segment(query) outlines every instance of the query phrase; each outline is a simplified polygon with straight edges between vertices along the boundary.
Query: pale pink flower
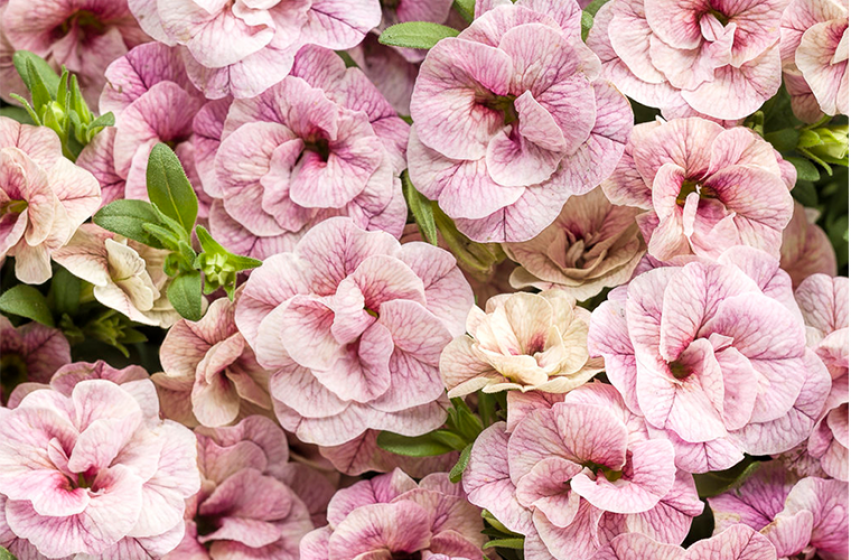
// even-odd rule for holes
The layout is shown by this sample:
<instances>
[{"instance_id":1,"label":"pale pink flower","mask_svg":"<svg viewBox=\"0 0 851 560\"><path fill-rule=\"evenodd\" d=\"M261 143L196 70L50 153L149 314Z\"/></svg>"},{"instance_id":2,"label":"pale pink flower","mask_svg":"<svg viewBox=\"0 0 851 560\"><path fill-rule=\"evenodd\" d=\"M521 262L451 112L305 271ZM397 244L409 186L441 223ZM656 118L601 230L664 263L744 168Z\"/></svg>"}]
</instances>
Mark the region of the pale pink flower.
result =
<instances>
[{"instance_id":1,"label":"pale pink flower","mask_svg":"<svg viewBox=\"0 0 851 560\"><path fill-rule=\"evenodd\" d=\"M447 403L438 369L439 355L446 343L464 331L464 319L473 304L473 295L450 253L423 243L399 244L390 234L360 230L350 219L338 217L317 224L304 236L293 251L272 256L251 273L236 309L236 325L256 354L258 362L272 372L271 391L280 424L306 442L332 447L352 440L367 429L389 430L406 435L419 435L439 427L445 421Z\"/></svg>"},{"instance_id":2,"label":"pale pink flower","mask_svg":"<svg viewBox=\"0 0 851 560\"><path fill-rule=\"evenodd\" d=\"M310 533L301 541L300 554L301 560L318 560L366 558L453 558L471 560L481 560L486 537L482 534L483 524L480 509L469 503L460 485L451 483L446 473L430 474L417 483L399 469L391 473L360 481L337 492L328 504L328 525Z\"/></svg>"},{"instance_id":3,"label":"pale pink flower","mask_svg":"<svg viewBox=\"0 0 851 560\"><path fill-rule=\"evenodd\" d=\"M582 385L603 369L601 360L589 360L586 340L591 313L580 307L565 291L554 289L537 294L525 293L503 294L490 298L484 311L474 306L467 318L467 333L455 338L443 351L440 358L440 372L450 398L460 397L481 390L488 393L512 390L564 393Z\"/></svg>"},{"instance_id":4,"label":"pale pink flower","mask_svg":"<svg viewBox=\"0 0 851 560\"><path fill-rule=\"evenodd\" d=\"M106 71L108 81L101 95L100 102L100 113L113 112L116 118L115 130L104 135L100 134L81 153L82 165L93 172L105 189L124 182L122 198L148 200L146 178L148 156L155 143L166 143L175 151L199 199L199 217L203 219L207 217L211 200L201 187L201 181L195 168L194 118L204 103L204 97L192 84L186 74L183 62L177 50L158 43L148 43L135 48L112 63Z\"/></svg>"},{"instance_id":5,"label":"pale pink flower","mask_svg":"<svg viewBox=\"0 0 851 560\"><path fill-rule=\"evenodd\" d=\"M0 98L4 101L11 104L19 104L10 94L16 94L26 98L28 91L25 85L19 75L13 63L13 56L16 50L11 44L4 31L2 23L0 23ZM0 22L4 22L4 12L9 1L2 1L0 4Z\"/></svg>"},{"instance_id":6,"label":"pale pink flower","mask_svg":"<svg viewBox=\"0 0 851 560\"><path fill-rule=\"evenodd\" d=\"M793 297L790 278L767 253L739 246L722 254L717 263L693 262L681 267L664 267L650 270L610 293L607 301L593 311L588 339L590 355L604 355L608 379L620 391L632 411L643 416L654 435L671 439L677 451L677 465L690 473L720 470L733 466L747 453L754 455L778 454L789 450L809 437L830 390L830 376L814 351L807 348L805 326Z\"/></svg>"},{"instance_id":7,"label":"pale pink flower","mask_svg":"<svg viewBox=\"0 0 851 560\"><path fill-rule=\"evenodd\" d=\"M84 96L90 107L95 107L100 93L107 80L104 73L109 64L136 46L150 40L140 27L129 10L127 0L9 0L3 14L2 27L8 41L14 50L29 50L44 58L57 69L64 65L69 71L77 76ZM3 90L15 85L3 79Z\"/></svg>"},{"instance_id":8,"label":"pale pink flower","mask_svg":"<svg viewBox=\"0 0 851 560\"><path fill-rule=\"evenodd\" d=\"M473 291L476 303L482 306L492 297L502 294L519 291L512 287L509 280L512 273L519 266L506 257L498 244L484 244L474 243L462 238L456 249L463 252L463 256L456 256L460 268ZM407 224L400 242L404 243L424 241L418 226L414 224ZM437 238L439 247L451 251L450 247L438 229ZM466 262L468 257L473 262Z\"/></svg>"},{"instance_id":9,"label":"pale pink flower","mask_svg":"<svg viewBox=\"0 0 851 560\"><path fill-rule=\"evenodd\" d=\"M5 503L4 537L18 538L14 548L25 548L28 558L63 558L78 555L93 558L159 558L179 544L184 532L184 501L198 491L200 485L193 432L175 422L159 420L155 388L148 378L119 384L103 379L87 379L74 384L69 393L56 390L37 390L26 395L14 410L0 408L0 494Z\"/></svg>"},{"instance_id":10,"label":"pale pink flower","mask_svg":"<svg viewBox=\"0 0 851 560\"><path fill-rule=\"evenodd\" d=\"M347 68L334 51L306 46L298 55L292 74L257 97L237 100L230 106L215 159L216 180L211 194L220 199L212 206L210 222L212 234L232 251L261 258L290 249L310 226L331 216L348 215L360 226L370 230L384 230L397 237L401 235L407 213L398 177L404 168L404 152L408 127L358 68Z\"/></svg>"},{"instance_id":11,"label":"pale pink flower","mask_svg":"<svg viewBox=\"0 0 851 560\"><path fill-rule=\"evenodd\" d=\"M376 35L369 33L359 45L347 51L358 66L398 113L404 115L409 115L411 99L416 79L419 72L419 64L410 62L401 54L400 50L414 51L411 49L400 49L380 44Z\"/></svg>"},{"instance_id":12,"label":"pale pink flower","mask_svg":"<svg viewBox=\"0 0 851 560\"><path fill-rule=\"evenodd\" d=\"M67 363L52 372L52 375L42 380L36 380L19 385L12 393L7 404L8 408L15 408L29 394L35 391L44 389L57 391L67 397L71 397L75 386L82 381L97 379L107 380L120 385L141 380L146 380L150 377L143 367L132 365L119 370L100 360L94 363L81 362Z\"/></svg>"},{"instance_id":13,"label":"pale pink flower","mask_svg":"<svg viewBox=\"0 0 851 560\"><path fill-rule=\"evenodd\" d=\"M489 511L509 529L525 536L524 553L529 560L586 560L619 533L642 532L663 543L678 544L685 538L693 518L703 511L691 476L675 467L673 445L666 440L650 438L643 419L629 411L615 387L595 382L568 393L542 398L533 392L516 396L508 409L520 402L525 409L519 419L514 415L511 433L502 421L486 429L475 442L468 467L463 476L463 484L471 502Z\"/></svg>"},{"instance_id":14,"label":"pale pink flower","mask_svg":"<svg viewBox=\"0 0 851 560\"><path fill-rule=\"evenodd\" d=\"M700 540L685 550L677 546L660 543L641 533L632 533L619 535L594 555L591 560L765 560L777 560L777 555L774 546L762 535L744 524L737 524L707 539Z\"/></svg>"},{"instance_id":15,"label":"pale pink flower","mask_svg":"<svg viewBox=\"0 0 851 560\"><path fill-rule=\"evenodd\" d=\"M51 254L68 242L78 227L94 213L100 205L101 194L98 182L90 173L76 166L63 156L60 138L49 128L23 125L9 118L0 117L0 257L15 256L15 271L18 279L29 284L41 284L53 276L50 262Z\"/></svg>"},{"instance_id":16,"label":"pale pink flower","mask_svg":"<svg viewBox=\"0 0 851 560\"><path fill-rule=\"evenodd\" d=\"M848 313L849 281L843 277L832 278L823 274L817 274L805 279L794 293L807 326L808 344L823 361L832 377L832 386L823 410L807 443L807 454L816 461L827 475L844 481L848 481L849 457L849 385L848 381L849 363L849 328Z\"/></svg>"},{"instance_id":17,"label":"pale pink flower","mask_svg":"<svg viewBox=\"0 0 851 560\"><path fill-rule=\"evenodd\" d=\"M571 197L553 223L533 239L520 243L504 243L503 247L508 257L522 265L511 274L511 285L517 288L532 287L540 289L559 288L578 300L586 300L599 294L603 289L615 287L627 282L645 251L645 245L635 220L641 209L611 204L599 187L585 195Z\"/></svg>"},{"instance_id":18,"label":"pale pink flower","mask_svg":"<svg viewBox=\"0 0 851 560\"><path fill-rule=\"evenodd\" d=\"M261 416L249 416L233 427L196 428L199 471L201 475L201 491L186 502L186 532L182 543L163 560L268 560L282 558L298 558L298 545L301 538L314 528L312 515L321 520L335 488L320 473L304 465L289 462L289 451L285 434L273 421Z\"/></svg>"},{"instance_id":19,"label":"pale pink flower","mask_svg":"<svg viewBox=\"0 0 851 560\"><path fill-rule=\"evenodd\" d=\"M189 426L202 425L212 427L224 426L251 414L271 414L272 402L269 393L269 373L258 365L253 352L237 329L234 319L235 303L224 297L213 302L199 322L180 320L170 328L160 348L160 360L165 372L154 374L153 379L157 386L161 404L165 416Z\"/></svg>"},{"instance_id":20,"label":"pale pink flower","mask_svg":"<svg viewBox=\"0 0 851 560\"><path fill-rule=\"evenodd\" d=\"M67 340L60 330L42 325L33 321L15 328L5 316L0 315L0 383L0 396L8 396L10 391L20 384L26 382L46 383L54 373L58 369L71 361L70 346Z\"/></svg>"},{"instance_id":21,"label":"pale pink flower","mask_svg":"<svg viewBox=\"0 0 851 560\"><path fill-rule=\"evenodd\" d=\"M730 492L708 499L715 519L715 531L719 532L737 524L744 524L760 532L774 545L778 558L820 558L824 560L839 560L848 558L848 482L811 477L797 480L779 463L764 465L741 486Z\"/></svg>"},{"instance_id":22,"label":"pale pink flower","mask_svg":"<svg viewBox=\"0 0 851 560\"><path fill-rule=\"evenodd\" d=\"M848 39L849 15L847 2L839 0L792 0L785 9L781 21L781 40L780 49L787 86L792 96L792 109L798 117L807 122L816 122L823 112L826 115L849 114ZM788 87L791 80L792 88Z\"/></svg>"},{"instance_id":23,"label":"pale pink flower","mask_svg":"<svg viewBox=\"0 0 851 560\"><path fill-rule=\"evenodd\" d=\"M666 117L703 115L722 120L739 120L752 113L776 93L781 84L780 19L787 0L740 3L727 0L612 0L598 11L588 38L588 45L602 59L602 74L628 96L645 105L661 108Z\"/></svg>"},{"instance_id":24,"label":"pale pink flower","mask_svg":"<svg viewBox=\"0 0 851 560\"><path fill-rule=\"evenodd\" d=\"M837 272L836 254L830 241L823 229L814 223L819 215L816 210L806 208L796 201L792 218L783 232L780 254L781 258L780 267L787 272L792 280L794 288L800 285L802 281L811 275L819 273L835 276Z\"/></svg>"},{"instance_id":25,"label":"pale pink flower","mask_svg":"<svg viewBox=\"0 0 851 560\"><path fill-rule=\"evenodd\" d=\"M479 242L516 242L529 240L554 221L569 196L586 193L611 173L622 153L633 118L627 100L607 82L599 79L600 63L580 39L581 11L575 1L547 2L520 0L516 4L504 3L484 13L455 38L444 39L431 49L421 67L410 106L414 124L409 145L409 170L414 184L427 198L435 200L465 235Z\"/></svg>"},{"instance_id":26,"label":"pale pink flower","mask_svg":"<svg viewBox=\"0 0 851 560\"><path fill-rule=\"evenodd\" d=\"M167 328L176 322L180 317L167 298L168 277L162 268L169 251L152 248L107 231L94 224L84 224L77 231L67 245L55 252L55 260L74 275L94 285L94 297L105 306L120 312L132 320L144 324Z\"/></svg>"},{"instance_id":27,"label":"pale pink flower","mask_svg":"<svg viewBox=\"0 0 851 560\"><path fill-rule=\"evenodd\" d=\"M410 476L417 478L422 478L429 474L439 472L445 472L452 468L458 460L459 454L455 452L429 457L410 457L389 452L379 447L377 443L378 431L374 430L368 430L350 441L338 446L318 448L319 453L332 464L334 469L348 475L357 476L370 471L386 473L398 468Z\"/></svg>"},{"instance_id":28,"label":"pale pink flower","mask_svg":"<svg viewBox=\"0 0 851 560\"><path fill-rule=\"evenodd\" d=\"M782 160L770 144L748 129L739 127L726 130L718 124L698 118L640 124L633 129L626 152L612 176L601 185L612 203L633 206L646 210L636 218L648 245L649 255L663 261L693 254L715 258L725 250L736 245L749 245L779 257L783 230L793 215L793 200L789 192L795 181L794 167Z\"/></svg>"},{"instance_id":29,"label":"pale pink flower","mask_svg":"<svg viewBox=\"0 0 851 560\"><path fill-rule=\"evenodd\" d=\"M381 8L378 0L246 0L207 2L200 0L129 0L130 7L144 29L157 40L171 46L180 45L190 79L212 100L232 95L238 99L256 96L285 77L291 71L296 53L303 45L316 45L336 50L351 48L361 42L366 34L381 21Z\"/></svg>"}]
</instances>

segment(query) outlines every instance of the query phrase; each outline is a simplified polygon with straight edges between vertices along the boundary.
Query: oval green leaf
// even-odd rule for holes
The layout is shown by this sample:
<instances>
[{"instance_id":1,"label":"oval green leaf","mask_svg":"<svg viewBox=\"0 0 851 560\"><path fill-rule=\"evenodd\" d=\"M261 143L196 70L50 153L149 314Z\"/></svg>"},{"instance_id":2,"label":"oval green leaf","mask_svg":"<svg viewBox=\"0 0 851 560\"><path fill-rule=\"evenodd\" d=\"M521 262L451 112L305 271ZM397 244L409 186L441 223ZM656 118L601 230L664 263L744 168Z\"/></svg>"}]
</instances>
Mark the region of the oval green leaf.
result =
<instances>
[{"instance_id":1,"label":"oval green leaf","mask_svg":"<svg viewBox=\"0 0 851 560\"><path fill-rule=\"evenodd\" d=\"M165 143L159 143L154 146L150 154L146 174L148 195L152 203L164 214L179 223L186 233L190 234L197 218L198 206L197 197L175 153Z\"/></svg>"},{"instance_id":2,"label":"oval green leaf","mask_svg":"<svg viewBox=\"0 0 851 560\"><path fill-rule=\"evenodd\" d=\"M402 23L388 27L379 38L379 42L385 45L419 49L430 49L444 38L455 37L459 34L458 30L440 24L418 21Z\"/></svg>"},{"instance_id":3,"label":"oval green leaf","mask_svg":"<svg viewBox=\"0 0 851 560\"><path fill-rule=\"evenodd\" d=\"M0 297L0 310L7 314L11 314L27 318L50 327L54 327L54 320L47 301L44 295L35 288L24 284L20 284L4 292Z\"/></svg>"}]
</instances>

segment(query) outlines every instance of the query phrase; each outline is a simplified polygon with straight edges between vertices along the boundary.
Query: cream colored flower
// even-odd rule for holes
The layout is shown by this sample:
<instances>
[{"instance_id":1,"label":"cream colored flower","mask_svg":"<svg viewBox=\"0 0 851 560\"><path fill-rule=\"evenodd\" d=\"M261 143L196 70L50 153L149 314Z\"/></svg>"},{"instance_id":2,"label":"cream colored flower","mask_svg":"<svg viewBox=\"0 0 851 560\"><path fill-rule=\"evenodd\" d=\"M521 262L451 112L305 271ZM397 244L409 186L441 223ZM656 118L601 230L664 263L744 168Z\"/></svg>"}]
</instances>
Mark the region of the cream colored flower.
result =
<instances>
[{"instance_id":1,"label":"cream colored flower","mask_svg":"<svg viewBox=\"0 0 851 560\"><path fill-rule=\"evenodd\" d=\"M454 339L442 352L440 360L440 372L451 398L465 395L481 389L488 393L515 389L524 391L537 390L555 393L567 392L581 385L603 369L601 360L590 360L586 343L590 314L586 309L576 307L574 300L562 290L555 289L536 294L524 293L504 294L493 297L487 302L486 312L474 306L467 319L467 334Z\"/></svg>"},{"instance_id":2,"label":"cream colored flower","mask_svg":"<svg viewBox=\"0 0 851 560\"><path fill-rule=\"evenodd\" d=\"M94 297L101 303L124 314L132 320L143 324L168 328L181 318L167 299L166 289L169 279L163 270L164 260L169 251L155 249L111 233L93 224L83 224L66 246L54 253L53 259L74 275L94 285Z\"/></svg>"},{"instance_id":3,"label":"cream colored flower","mask_svg":"<svg viewBox=\"0 0 851 560\"><path fill-rule=\"evenodd\" d=\"M645 245L634 218L641 209L614 205L608 201L601 189L597 188L586 195L571 197L554 223L533 239L520 243L506 243L502 245L508 257L521 265L512 272L510 279L511 285L516 288L535 287L539 289L561 288L578 300L585 300L598 294L605 288L614 287L628 282L645 251Z\"/></svg>"}]
</instances>

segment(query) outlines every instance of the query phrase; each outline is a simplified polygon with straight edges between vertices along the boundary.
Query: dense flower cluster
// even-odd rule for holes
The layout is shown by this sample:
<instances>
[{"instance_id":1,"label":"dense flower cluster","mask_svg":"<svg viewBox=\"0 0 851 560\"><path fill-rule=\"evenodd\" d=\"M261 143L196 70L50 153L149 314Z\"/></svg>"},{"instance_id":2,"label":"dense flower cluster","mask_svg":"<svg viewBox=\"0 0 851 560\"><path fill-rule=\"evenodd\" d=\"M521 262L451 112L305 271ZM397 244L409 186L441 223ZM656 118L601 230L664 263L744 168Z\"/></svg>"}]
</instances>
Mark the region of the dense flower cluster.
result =
<instances>
[{"instance_id":1,"label":"dense flower cluster","mask_svg":"<svg viewBox=\"0 0 851 560\"><path fill-rule=\"evenodd\" d=\"M846 0L0 0L0 559L44 560L849 560L849 543L848 20Z\"/></svg>"}]
</instances>

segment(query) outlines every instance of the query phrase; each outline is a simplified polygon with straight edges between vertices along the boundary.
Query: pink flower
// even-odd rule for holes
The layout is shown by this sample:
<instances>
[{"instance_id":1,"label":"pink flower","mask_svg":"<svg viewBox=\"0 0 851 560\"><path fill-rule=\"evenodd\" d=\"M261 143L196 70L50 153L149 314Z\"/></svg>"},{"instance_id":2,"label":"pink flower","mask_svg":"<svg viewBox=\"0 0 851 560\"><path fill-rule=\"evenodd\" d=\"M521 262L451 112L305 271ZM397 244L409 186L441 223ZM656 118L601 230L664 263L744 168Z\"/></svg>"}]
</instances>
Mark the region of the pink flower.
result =
<instances>
[{"instance_id":1,"label":"pink flower","mask_svg":"<svg viewBox=\"0 0 851 560\"><path fill-rule=\"evenodd\" d=\"M693 544L687 551L677 546L659 543L647 536L640 533L631 533L619 535L606 546L599 550L592 560L760 560L777 560L777 555L773 546L764 536L743 524L739 524L730 527L708 539L701 540Z\"/></svg>"},{"instance_id":2,"label":"pink flower","mask_svg":"<svg viewBox=\"0 0 851 560\"><path fill-rule=\"evenodd\" d=\"M207 218L210 200L202 188L195 166L193 134L193 120L205 101L203 95L191 84L178 51L158 43L148 43L135 48L126 55L114 61L106 71L108 81L101 95L100 113L111 111L116 115L116 130L99 134L80 156L81 164L96 175L104 188L114 188L123 192L110 197L147 200L146 171L150 152L154 145L161 142L169 144L178 156L199 199L199 217Z\"/></svg>"},{"instance_id":3,"label":"pink flower","mask_svg":"<svg viewBox=\"0 0 851 560\"><path fill-rule=\"evenodd\" d=\"M220 199L212 207L210 222L212 234L233 251L261 258L292 248L300 236L312 225L331 216L348 215L360 226L372 230L383 230L400 237L407 214L398 176L404 168L404 146L407 140L407 126L361 71L355 68L346 69L341 59L331 50L307 47L298 54L292 74L256 98L236 100L228 111L215 161L216 180L210 193Z\"/></svg>"},{"instance_id":4,"label":"pink flower","mask_svg":"<svg viewBox=\"0 0 851 560\"><path fill-rule=\"evenodd\" d=\"M696 118L641 124L634 128L625 154L614 173L601 187L614 204L636 206L647 211L636 218L648 245L648 254L662 261L693 254L714 258L730 247L747 244L779 257L783 230L793 215L793 200L788 191L794 184L795 173L790 164L782 161L771 145L746 128L740 127L726 130L716 123Z\"/></svg>"},{"instance_id":5,"label":"pink flower","mask_svg":"<svg viewBox=\"0 0 851 560\"><path fill-rule=\"evenodd\" d=\"M536 237L524 243L504 243L503 247L509 257L521 265L511 274L511 284L518 288L531 286L540 289L559 288L578 300L585 300L595 296L604 289L618 286L627 282L645 251L645 245L634 219L641 212L637 208L612 205L600 189L595 189L587 194L570 198L555 221Z\"/></svg>"},{"instance_id":6,"label":"pink flower","mask_svg":"<svg viewBox=\"0 0 851 560\"><path fill-rule=\"evenodd\" d=\"M674 463L674 446L662 439L650 439L643 419L629 412L615 387L595 382L568 393L542 399L533 393L516 396L508 411L519 402L526 409L519 419L513 418L511 433L502 421L486 429L475 442L462 482L471 502L489 511L510 530L525 535L524 553L527 559L586 560L618 534L639 531L665 543L678 544L685 538L693 518L703 511L691 476L677 469Z\"/></svg>"},{"instance_id":7,"label":"pink flower","mask_svg":"<svg viewBox=\"0 0 851 560\"><path fill-rule=\"evenodd\" d=\"M806 279L796 290L795 295L807 326L808 344L823 361L832 377L832 386L823 410L807 443L807 451L810 457L818 461L823 471L833 478L848 481L849 451L848 423L849 405L848 373L849 363L848 279L843 277L831 278L823 274L816 274Z\"/></svg>"},{"instance_id":8,"label":"pink flower","mask_svg":"<svg viewBox=\"0 0 851 560\"><path fill-rule=\"evenodd\" d=\"M29 322L17 328L13 326L7 318L0 314L0 372L2 372L2 387L0 393L8 396L10 391L20 384L26 382L47 382L56 370L71 361L70 346L67 340L60 330L48 327L35 322Z\"/></svg>"},{"instance_id":9,"label":"pink flower","mask_svg":"<svg viewBox=\"0 0 851 560\"><path fill-rule=\"evenodd\" d=\"M380 44L375 34L368 34L360 44L347 52L357 64L364 73L387 100L396 112L403 115L409 115L411 99L416 79L419 72L419 64L409 62L399 51L405 51L418 52L413 49L400 49Z\"/></svg>"},{"instance_id":10,"label":"pink flower","mask_svg":"<svg viewBox=\"0 0 851 560\"><path fill-rule=\"evenodd\" d=\"M297 463L288 462L289 452L285 434L272 420L259 416L249 416L233 427L213 428L197 428L198 467L201 472L201 491L186 502L186 532L182 543L163 560L202 560L298 558L298 541L314 527L311 516L315 514L321 519L334 490L333 485L315 470Z\"/></svg>"},{"instance_id":11,"label":"pink flower","mask_svg":"<svg viewBox=\"0 0 851 560\"><path fill-rule=\"evenodd\" d=\"M834 0L792 0L786 8L781 19L781 36L780 51L788 89L790 78L795 90L792 106L796 116L807 122L816 122L823 112L826 115L849 114L848 39L849 13L847 3Z\"/></svg>"},{"instance_id":12,"label":"pink flower","mask_svg":"<svg viewBox=\"0 0 851 560\"><path fill-rule=\"evenodd\" d=\"M814 223L818 216L815 209L807 209L796 201L792 218L783 231L782 244L780 250L781 258L780 267L787 272L792 280L794 288L800 285L802 281L811 275L819 273L835 276L837 272L836 254L825 232L819 226Z\"/></svg>"},{"instance_id":13,"label":"pink flower","mask_svg":"<svg viewBox=\"0 0 851 560\"><path fill-rule=\"evenodd\" d=\"M367 429L388 430L407 435L419 435L439 427L444 422L446 402L437 364L443 347L464 330L463 321L473 303L472 293L450 253L420 242L402 245L387 233L362 231L350 219L337 217L318 224L305 235L292 252L272 256L250 275L236 310L236 325L256 354L258 362L272 372L271 389L277 415L283 427L307 442L331 447L352 440Z\"/></svg>"},{"instance_id":14,"label":"pink flower","mask_svg":"<svg viewBox=\"0 0 851 560\"><path fill-rule=\"evenodd\" d=\"M109 232L93 224L85 224L80 227L66 246L56 251L54 259L76 276L94 285L94 297L105 306L120 312L132 320L144 324L167 328L176 322L180 317L167 298L167 288L170 280L162 268L169 251L152 248Z\"/></svg>"},{"instance_id":15,"label":"pink flower","mask_svg":"<svg viewBox=\"0 0 851 560\"><path fill-rule=\"evenodd\" d=\"M780 19L787 0L742 3L726 0L614 0L599 10L588 38L588 45L602 59L602 75L627 95L645 105L661 108L667 118L702 114L719 120L738 120L752 113L777 92L781 84L780 35Z\"/></svg>"},{"instance_id":16,"label":"pink flower","mask_svg":"<svg viewBox=\"0 0 851 560\"><path fill-rule=\"evenodd\" d=\"M17 279L29 284L41 284L53 276L50 261L51 255L68 241L79 226L97 210L101 201L100 187L93 176L64 158L59 137L51 129L20 124L10 118L0 117L0 257L14 256Z\"/></svg>"},{"instance_id":17,"label":"pink flower","mask_svg":"<svg viewBox=\"0 0 851 560\"><path fill-rule=\"evenodd\" d=\"M234 320L235 302L221 298L212 303L202 319L196 322L181 320L170 328L160 349L160 358L164 372L153 375L153 380L157 385L164 416L190 426L201 425L213 427L224 426L251 414L271 414L272 402L269 393L269 373L258 365L253 352L237 329Z\"/></svg>"},{"instance_id":18,"label":"pink flower","mask_svg":"<svg viewBox=\"0 0 851 560\"><path fill-rule=\"evenodd\" d=\"M418 484L399 469L391 473L358 482L351 487L339 490L328 505L328 526L309 533L301 542L300 553L302 560L325 560L351 558L417 557L448 558L479 560L483 557L482 547L487 539L482 533L483 524L480 510L468 502L460 485L450 483L446 473L429 474Z\"/></svg>"},{"instance_id":19,"label":"pink flower","mask_svg":"<svg viewBox=\"0 0 851 560\"><path fill-rule=\"evenodd\" d=\"M104 71L112 61L124 55L130 49L149 40L148 36L142 31L128 8L128 0L117 0L106 2L99 0L9 0L4 12L2 22L3 31L14 50L29 50L44 58L57 69L63 65L78 78L84 96L90 107L96 106L98 97L106 81ZM14 84L2 81L4 90Z\"/></svg>"},{"instance_id":20,"label":"pink flower","mask_svg":"<svg viewBox=\"0 0 851 560\"><path fill-rule=\"evenodd\" d=\"M64 364L52 372L52 375L42 380L36 380L19 385L11 395L7 404L8 408L16 408L27 395L35 391L47 389L56 391L68 397L72 396L74 387L82 381L99 379L110 381L119 385L142 380L146 380L150 377L145 369L134 365L119 370L100 360L94 363L78 362Z\"/></svg>"},{"instance_id":21,"label":"pink flower","mask_svg":"<svg viewBox=\"0 0 851 560\"><path fill-rule=\"evenodd\" d=\"M622 153L632 121L629 102L607 82L598 79L599 61L580 40L581 11L574 0L553 3L522 0L515 4L505 3L484 13L456 38L445 39L429 51L418 76L410 108L414 122L409 145L409 168L414 185L427 197L438 202L442 210L456 221L458 229L476 242L526 242L554 221L568 197L588 192L610 174Z\"/></svg>"},{"instance_id":22,"label":"pink flower","mask_svg":"<svg viewBox=\"0 0 851 560\"><path fill-rule=\"evenodd\" d=\"M776 463L763 466L742 485L733 491L708 499L714 515L716 532L743 523L764 535L775 546L778 558L820 558L826 560L840 560L848 557L848 482L809 477L796 481L781 464Z\"/></svg>"},{"instance_id":23,"label":"pink flower","mask_svg":"<svg viewBox=\"0 0 851 560\"><path fill-rule=\"evenodd\" d=\"M17 539L14 546L31 552L26 557L62 558L77 555L99 558L159 558L178 545L184 531L184 500L199 491L199 481L193 433L177 423L160 420L154 385L147 378L118 385L105 379L88 379L76 383L69 391L37 390L26 395L14 410L0 409L0 497L5 503L5 530L0 532Z\"/></svg>"},{"instance_id":24,"label":"pink flower","mask_svg":"<svg viewBox=\"0 0 851 560\"><path fill-rule=\"evenodd\" d=\"M474 243L460 235L455 241L455 249L460 252L456 255L459 267L473 290L475 300L479 305L483 305L492 297L498 295L516 291L511 285L509 280L512 273L518 266L506 257L499 244L484 244ZM414 223L405 226L401 242L404 243L424 241L418 226ZM438 247L451 251L450 246L438 229L437 235Z\"/></svg>"},{"instance_id":25,"label":"pink flower","mask_svg":"<svg viewBox=\"0 0 851 560\"><path fill-rule=\"evenodd\" d=\"M450 398L460 397L481 390L488 393L512 390L564 393L582 385L603 369L601 360L589 360L586 342L590 313L576 305L575 301L563 291L556 289L537 294L523 293L503 294L489 298L485 312L478 307L472 308L467 318L467 333L457 337L442 351L439 368Z\"/></svg>"},{"instance_id":26,"label":"pink flower","mask_svg":"<svg viewBox=\"0 0 851 560\"><path fill-rule=\"evenodd\" d=\"M717 263L694 262L682 267L661 267L635 277L627 287L610 292L609 300L593 311L588 340L590 355L604 355L608 379L621 393L630 410L643 416L654 434L672 440L677 452L677 466L692 473L726 469L741 460L744 452L757 456L785 452L809 437L830 389L830 376L814 352L807 348L805 326L793 298L790 279L767 253L743 247L724 252Z\"/></svg>"},{"instance_id":27,"label":"pink flower","mask_svg":"<svg viewBox=\"0 0 851 560\"><path fill-rule=\"evenodd\" d=\"M380 3L375 0L243 0L210 3L199 0L129 0L130 7L144 29L157 40L171 46L180 45L191 81L212 100L232 95L237 98L246 98L258 95L285 77L291 70L296 53L303 45L316 45L337 50L351 48L358 44L371 29L379 24L381 16Z\"/></svg>"}]
</instances>

